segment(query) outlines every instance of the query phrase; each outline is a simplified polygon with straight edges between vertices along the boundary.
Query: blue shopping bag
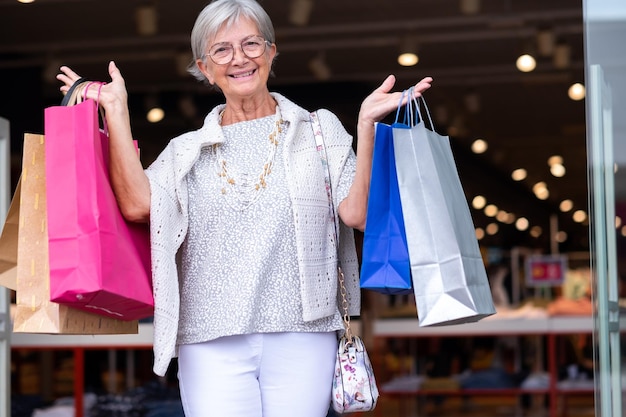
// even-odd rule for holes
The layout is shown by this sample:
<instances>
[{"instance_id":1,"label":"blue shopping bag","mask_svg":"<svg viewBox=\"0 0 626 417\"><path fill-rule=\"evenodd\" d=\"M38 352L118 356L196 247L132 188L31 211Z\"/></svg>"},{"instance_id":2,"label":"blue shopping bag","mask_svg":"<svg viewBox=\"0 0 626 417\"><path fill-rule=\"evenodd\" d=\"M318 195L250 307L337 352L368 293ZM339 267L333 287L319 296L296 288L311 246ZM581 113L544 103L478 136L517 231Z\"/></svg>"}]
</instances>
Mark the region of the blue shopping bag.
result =
<instances>
[{"instance_id":1,"label":"blue shopping bag","mask_svg":"<svg viewBox=\"0 0 626 417\"><path fill-rule=\"evenodd\" d=\"M411 117L409 127L393 128L393 144L399 193L405 222L405 230L408 246L417 312L420 326L445 325L474 322L495 313L491 292L468 203L457 170L449 138L435 132L423 95L416 99L411 88L405 111Z\"/></svg>"},{"instance_id":2,"label":"blue shopping bag","mask_svg":"<svg viewBox=\"0 0 626 417\"><path fill-rule=\"evenodd\" d=\"M392 126L381 123L376 124L372 170L362 254L362 262L360 282L361 288L367 289L386 294L413 294L408 248L396 170L392 132L394 127L407 126L397 123L397 116L396 121Z\"/></svg>"}]
</instances>

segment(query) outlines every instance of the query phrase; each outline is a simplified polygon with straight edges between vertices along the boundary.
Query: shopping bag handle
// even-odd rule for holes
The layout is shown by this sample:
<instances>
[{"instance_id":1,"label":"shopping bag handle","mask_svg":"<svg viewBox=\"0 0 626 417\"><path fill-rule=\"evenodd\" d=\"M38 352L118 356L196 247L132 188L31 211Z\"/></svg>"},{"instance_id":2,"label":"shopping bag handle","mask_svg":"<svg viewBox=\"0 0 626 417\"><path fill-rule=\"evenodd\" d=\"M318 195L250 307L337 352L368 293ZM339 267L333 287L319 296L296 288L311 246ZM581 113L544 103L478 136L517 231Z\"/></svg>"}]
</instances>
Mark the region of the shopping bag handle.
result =
<instances>
[{"instance_id":1,"label":"shopping bag handle","mask_svg":"<svg viewBox=\"0 0 626 417\"><path fill-rule=\"evenodd\" d=\"M431 115L423 94L416 98L414 96L414 87L411 87L409 95L414 98L412 100L415 104L416 111L418 118L418 122L420 120L424 120L421 110L420 99L425 110L428 121L429 122L430 130L435 131L435 127L431 117Z\"/></svg>"},{"instance_id":2,"label":"shopping bag handle","mask_svg":"<svg viewBox=\"0 0 626 417\"><path fill-rule=\"evenodd\" d=\"M61 106L70 106L75 105L87 100L87 92L90 87L95 84L98 85L98 90L96 102L96 107L103 125L103 130L108 136L108 128L103 108L99 104L99 98L102 87L107 83L90 81L80 77L68 90L61 103Z\"/></svg>"},{"instance_id":3,"label":"shopping bag handle","mask_svg":"<svg viewBox=\"0 0 626 417\"><path fill-rule=\"evenodd\" d=\"M72 84L65 95L64 96L61 102L61 106L66 106L71 105L69 100L75 100L75 93L77 93L77 88L86 81L88 81L86 79L81 77Z\"/></svg>"},{"instance_id":4,"label":"shopping bag handle","mask_svg":"<svg viewBox=\"0 0 626 417\"><path fill-rule=\"evenodd\" d=\"M402 109L405 108L404 117L402 123L403 124L408 126L412 126L412 122L410 125L409 122L409 116L406 107L406 103L404 107L402 104L405 98L405 95L408 99L408 90L403 90L398 104L394 124L398 124L399 116Z\"/></svg>"},{"instance_id":5,"label":"shopping bag handle","mask_svg":"<svg viewBox=\"0 0 626 417\"><path fill-rule=\"evenodd\" d=\"M407 126L412 127L420 123L420 121L424 121L424 118L422 114L420 100L424 107L429 124L430 130L435 131L435 127L431 117L431 115L423 95L417 98L414 95L414 87L410 87L409 89L403 91L397 107L395 122L397 124L400 117L401 110L404 109L404 117L402 123ZM406 96L406 103L403 104Z\"/></svg>"}]
</instances>

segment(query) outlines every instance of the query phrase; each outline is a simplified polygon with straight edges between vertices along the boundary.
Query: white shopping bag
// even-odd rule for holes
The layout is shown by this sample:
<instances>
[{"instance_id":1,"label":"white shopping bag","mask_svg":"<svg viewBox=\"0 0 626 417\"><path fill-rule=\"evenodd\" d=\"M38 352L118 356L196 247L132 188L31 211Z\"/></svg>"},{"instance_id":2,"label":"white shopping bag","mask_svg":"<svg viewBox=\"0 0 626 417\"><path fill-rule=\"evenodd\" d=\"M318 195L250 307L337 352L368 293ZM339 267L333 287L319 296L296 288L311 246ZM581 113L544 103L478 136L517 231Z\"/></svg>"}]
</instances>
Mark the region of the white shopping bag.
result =
<instances>
[{"instance_id":1,"label":"white shopping bag","mask_svg":"<svg viewBox=\"0 0 626 417\"><path fill-rule=\"evenodd\" d=\"M405 128L400 127L393 129L393 135L397 174L408 246L412 278L420 326L456 324L476 321L495 313L490 287L476 237L473 222L461 184L448 138L428 129L420 112L430 116L422 97L424 106L422 110L415 99L409 99L406 108L411 120ZM408 97L413 97L413 92L409 90Z\"/></svg>"}]
</instances>

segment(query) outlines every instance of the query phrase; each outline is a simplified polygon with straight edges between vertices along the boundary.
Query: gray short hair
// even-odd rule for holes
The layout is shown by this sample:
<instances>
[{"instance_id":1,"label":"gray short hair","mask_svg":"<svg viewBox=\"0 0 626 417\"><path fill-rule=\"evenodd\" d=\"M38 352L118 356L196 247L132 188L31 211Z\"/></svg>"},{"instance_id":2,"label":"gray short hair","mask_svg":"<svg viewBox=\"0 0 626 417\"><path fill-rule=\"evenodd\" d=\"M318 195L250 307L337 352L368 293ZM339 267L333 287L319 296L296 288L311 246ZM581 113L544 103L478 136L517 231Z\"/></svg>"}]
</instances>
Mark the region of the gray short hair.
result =
<instances>
[{"instance_id":1,"label":"gray short hair","mask_svg":"<svg viewBox=\"0 0 626 417\"><path fill-rule=\"evenodd\" d=\"M235 23L241 18L248 18L256 24L262 36L271 43L275 43L275 34L272 22L269 16L256 0L212 0L200 13L197 18L191 33L191 47L193 56L193 60L188 67L188 72L192 74L196 79L206 82L206 77L199 69L196 63L196 59L205 59L203 56L205 53L209 39L212 39L223 26L229 27Z\"/></svg>"}]
</instances>

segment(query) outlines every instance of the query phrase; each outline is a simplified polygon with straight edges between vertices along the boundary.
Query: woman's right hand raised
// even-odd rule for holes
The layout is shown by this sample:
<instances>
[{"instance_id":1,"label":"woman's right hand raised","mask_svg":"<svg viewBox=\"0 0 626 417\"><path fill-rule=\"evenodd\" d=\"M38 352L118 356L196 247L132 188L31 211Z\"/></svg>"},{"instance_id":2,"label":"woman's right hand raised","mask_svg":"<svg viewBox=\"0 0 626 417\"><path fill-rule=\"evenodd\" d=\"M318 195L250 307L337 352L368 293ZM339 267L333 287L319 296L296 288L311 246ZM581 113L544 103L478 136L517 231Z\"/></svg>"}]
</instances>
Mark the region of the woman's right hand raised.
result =
<instances>
[{"instance_id":1,"label":"woman's right hand raised","mask_svg":"<svg viewBox=\"0 0 626 417\"><path fill-rule=\"evenodd\" d=\"M98 101L107 113L114 113L120 111L127 112L127 106L128 94L126 89L125 82L119 70L112 60L109 64L108 69L111 79L110 83L94 82L95 85L101 84L101 88L93 88L93 84L86 92L86 98ZM80 79L80 76L67 66L62 66L59 74L55 77L64 84L59 88L63 94L66 94L70 88L76 81Z\"/></svg>"},{"instance_id":2,"label":"woman's right hand raised","mask_svg":"<svg viewBox=\"0 0 626 417\"><path fill-rule=\"evenodd\" d=\"M110 160L109 164L111 183L120 208L125 218L130 221L141 222L147 222L149 218L151 193L150 186L134 144L130 124L130 119L127 101L128 95L123 77L114 62L110 62L108 70L112 81L108 84L95 82L86 92L86 98L96 100L104 108L110 140L109 142ZM66 94L71 86L81 77L68 67L62 66L56 78L64 84L59 89Z\"/></svg>"}]
</instances>

